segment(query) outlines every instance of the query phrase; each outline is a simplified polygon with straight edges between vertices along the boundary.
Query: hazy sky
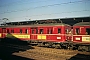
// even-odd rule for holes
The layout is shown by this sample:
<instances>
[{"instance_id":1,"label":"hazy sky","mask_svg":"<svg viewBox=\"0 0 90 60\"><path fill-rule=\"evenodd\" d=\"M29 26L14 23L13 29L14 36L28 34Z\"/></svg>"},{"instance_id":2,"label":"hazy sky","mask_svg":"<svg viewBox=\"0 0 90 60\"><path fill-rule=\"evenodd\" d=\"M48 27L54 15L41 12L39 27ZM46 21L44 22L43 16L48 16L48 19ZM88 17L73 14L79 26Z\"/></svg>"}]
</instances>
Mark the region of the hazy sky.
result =
<instances>
[{"instance_id":1,"label":"hazy sky","mask_svg":"<svg viewBox=\"0 0 90 60\"><path fill-rule=\"evenodd\" d=\"M0 20L4 18L8 18L11 22L20 21L28 21L29 19L33 20L37 20L41 19L39 20L46 19L51 19L55 18L53 19L60 18L65 18L80 17L85 17L90 16L90 0L0 0Z\"/></svg>"}]
</instances>

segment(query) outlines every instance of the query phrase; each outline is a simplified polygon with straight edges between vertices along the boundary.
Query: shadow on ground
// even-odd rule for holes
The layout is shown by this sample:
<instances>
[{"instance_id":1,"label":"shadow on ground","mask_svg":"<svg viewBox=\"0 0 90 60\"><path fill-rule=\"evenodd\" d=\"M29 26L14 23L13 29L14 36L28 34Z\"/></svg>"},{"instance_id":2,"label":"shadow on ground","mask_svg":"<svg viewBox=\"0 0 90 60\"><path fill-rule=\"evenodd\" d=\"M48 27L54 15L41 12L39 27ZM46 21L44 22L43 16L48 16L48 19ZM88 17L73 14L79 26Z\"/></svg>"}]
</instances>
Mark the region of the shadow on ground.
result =
<instances>
[{"instance_id":1,"label":"shadow on ground","mask_svg":"<svg viewBox=\"0 0 90 60\"><path fill-rule=\"evenodd\" d=\"M10 43L6 43L6 42L0 42L0 60L35 60L35 59L25 58L25 57L15 56L15 55L12 55L13 53L15 53L15 52L19 52L19 51L25 51L29 49L35 49L27 44L24 43L24 44L22 43L22 44L19 44L19 41L18 44L17 43L16 44L14 43L14 46L12 42L12 45L9 45ZM18 45L20 46L18 47ZM21 43L21 42L20 43Z\"/></svg>"},{"instance_id":2,"label":"shadow on ground","mask_svg":"<svg viewBox=\"0 0 90 60\"><path fill-rule=\"evenodd\" d=\"M66 60L90 60L90 55L80 54L78 54L74 56L69 59ZM90 53L90 52L89 51L89 53Z\"/></svg>"}]
</instances>

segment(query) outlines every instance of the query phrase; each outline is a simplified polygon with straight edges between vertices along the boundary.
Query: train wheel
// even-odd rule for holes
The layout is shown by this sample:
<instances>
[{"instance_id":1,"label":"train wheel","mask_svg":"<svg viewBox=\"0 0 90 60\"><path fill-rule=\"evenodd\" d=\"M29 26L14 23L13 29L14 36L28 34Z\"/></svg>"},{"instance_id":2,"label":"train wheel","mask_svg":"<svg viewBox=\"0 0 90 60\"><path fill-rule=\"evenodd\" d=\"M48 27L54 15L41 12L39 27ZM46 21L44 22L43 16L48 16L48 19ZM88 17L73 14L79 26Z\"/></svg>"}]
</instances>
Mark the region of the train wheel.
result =
<instances>
[{"instance_id":1,"label":"train wheel","mask_svg":"<svg viewBox=\"0 0 90 60\"><path fill-rule=\"evenodd\" d=\"M56 49L60 49L61 48L60 44L56 44L55 47Z\"/></svg>"},{"instance_id":2,"label":"train wheel","mask_svg":"<svg viewBox=\"0 0 90 60\"><path fill-rule=\"evenodd\" d=\"M80 46L79 45L78 50L85 51L90 51L90 46Z\"/></svg>"},{"instance_id":3,"label":"train wheel","mask_svg":"<svg viewBox=\"0 0 90 60\"><path fill-rule=\"evenodd\" d=\"M84 51L83 46L78 46L78 50L80 51Z\"/></svg>"},{"instance_id":4,"label":"train wheel","mask_svg":"<svg viewBox=\"0 0 90 60\"><path fill-rule=\"evenodd\" d=\"M74 47L73 44L69 44L66 46L68 50L73 50Z\"/></svg>"},{"instance_id":5,"label":"train wheel","mask_svg":"<svg viewBox=\"0 0 90 60\"><path fill-rule=\"evenodd\" d=\"M85 51L90 51L90 46L85 46Z\"/></svg>"},{"instance_id":6,"label":"train wheel","mask_svg":"<svg viewBox=\"0 0 90 60\"><path fill-rule=\"evenodd\" d=\"M52 47L53 43L47 42L43 45L46 47Z\"/></svg>"},{"instance_id":7,"label":"train wheel","mask_svg":"<svg viewBox=\"0 0 90 60\"><path fill-rule=\"evenodd\" d=\"M73 50L73 47L68 47L68 50Z\"/></svg>"},{"instance_id":8,"label":"train wheel","mask_svg":"<svg viewBox=\"0 0 90 60\"><path fill-rule=\"evenodd\" d=\"M44 46L43 42L39 43L38 42L37 46L40 47Z\"/></svg>"},{"instance_id":9,"label":"train wheel","mask_svg":"<svg viewBox=\"0 0 90 60\"><path fill-rule=\"evenodd\" d=\"M26 42L29 44L32 42L29 40Z\"/></svg>"}]
</instances>

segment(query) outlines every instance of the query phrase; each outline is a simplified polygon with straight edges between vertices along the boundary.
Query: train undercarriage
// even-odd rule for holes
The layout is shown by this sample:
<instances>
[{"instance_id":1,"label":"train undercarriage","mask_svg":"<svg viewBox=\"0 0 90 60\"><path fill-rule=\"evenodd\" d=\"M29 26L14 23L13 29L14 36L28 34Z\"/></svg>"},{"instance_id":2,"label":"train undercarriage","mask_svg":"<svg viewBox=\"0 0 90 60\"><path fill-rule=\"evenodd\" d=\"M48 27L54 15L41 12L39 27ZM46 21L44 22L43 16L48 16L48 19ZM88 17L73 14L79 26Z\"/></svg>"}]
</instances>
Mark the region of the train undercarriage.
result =
<instances>
[{"instance_id":1,"label":"train undercarriage","mask_svg":"<svg viewBox=\"0 0 90 60\"><path fill-rule=\"evenodd\" d=\"M71 42L57 42L45 41L33 40L21 41L16 39L12 40L14 39L0 39L0 42L6 42L15 43L20 44L18 43L24 44L25 42L31 45L33 45L41 47L45 47L52 48L63 49L74 50L85 51L90 52L90 44L83 44Z\"/></svg>"},{"instance_id":2,"label":"train undercarriage","mask_svg":"<svg viewBox=\"0 0 90 60\"><path fill-rule=\"evenodd\" d=\"M40 47L47 47L51 48L64 49L74 50L85 51L89 52L90 50L90 44L86 45L88 44L78 44L71 42L51 42L43 41L45 42L39 41L35 41L32 40L28 41L29 44L33 44Z\"/></svg>"}]
</instances>

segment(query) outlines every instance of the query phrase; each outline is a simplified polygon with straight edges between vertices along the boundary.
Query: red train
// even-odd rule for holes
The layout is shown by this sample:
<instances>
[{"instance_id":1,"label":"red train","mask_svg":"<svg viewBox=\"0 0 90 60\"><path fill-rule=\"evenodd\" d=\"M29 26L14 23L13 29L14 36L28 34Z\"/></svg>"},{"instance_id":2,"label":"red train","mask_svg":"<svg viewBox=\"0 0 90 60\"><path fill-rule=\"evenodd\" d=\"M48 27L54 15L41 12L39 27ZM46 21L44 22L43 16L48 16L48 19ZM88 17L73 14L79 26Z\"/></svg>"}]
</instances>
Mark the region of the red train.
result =
<instances>
[{"instance_id":1,"label":"red train","mask_svg":"<svg viewBox=\"0 0 90 60\"><path fill-rule=\"evenodd\" d=\"M83 50L90 51L90 22L82 22L78 23L74 25L73 26L73 27L68 24L60 23L56 23L52 24L54 23L46 24L42 24L26 25L18 25L20 26L14 25L9 26L11 25L3 26L1 26L0 29L0 37L2 40L6 38L10 38L11 39L10 41L14 39L17 39L23 41L28 41L30 43L37 43L38 45L42 45L51 47L62 48L67 48L72 49L76 48L80 50Z\"/></svg>"},{"instance_id":2,"label":"red train","mask_svg":"<svg viewBox=\"0 0 90 60\"><path fill-rule=\"evenodd\" d=\"M90 22L82 22L78 23L77 22L74 26L73 24L73 31L72 35L73 33L72 40L76 47L76 45L78 45L78 49L81 50L83 50L90 51Z\"/></svg>"}]
</instances>

